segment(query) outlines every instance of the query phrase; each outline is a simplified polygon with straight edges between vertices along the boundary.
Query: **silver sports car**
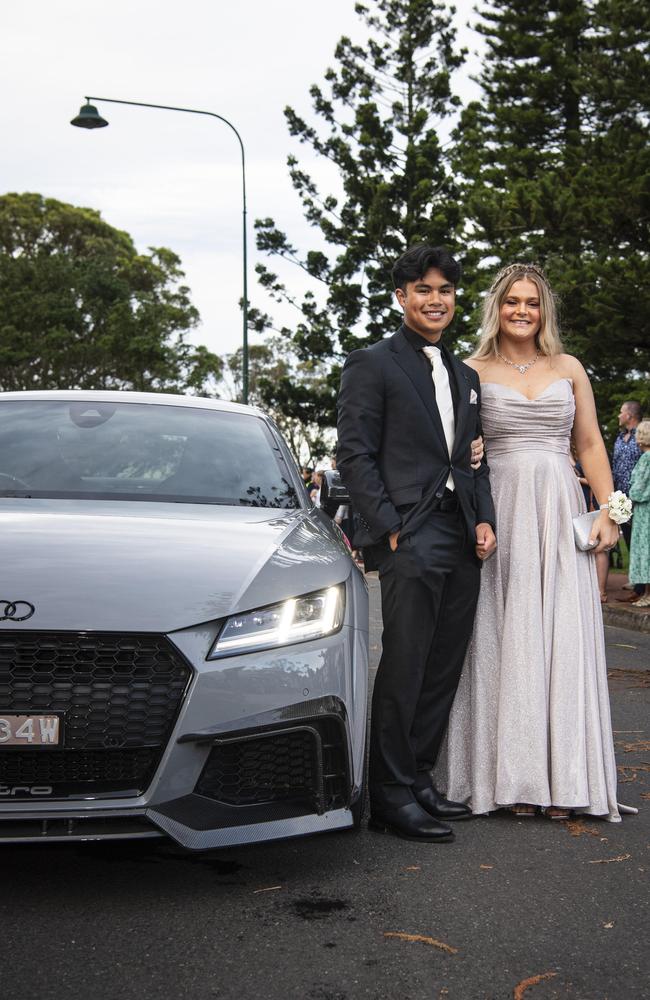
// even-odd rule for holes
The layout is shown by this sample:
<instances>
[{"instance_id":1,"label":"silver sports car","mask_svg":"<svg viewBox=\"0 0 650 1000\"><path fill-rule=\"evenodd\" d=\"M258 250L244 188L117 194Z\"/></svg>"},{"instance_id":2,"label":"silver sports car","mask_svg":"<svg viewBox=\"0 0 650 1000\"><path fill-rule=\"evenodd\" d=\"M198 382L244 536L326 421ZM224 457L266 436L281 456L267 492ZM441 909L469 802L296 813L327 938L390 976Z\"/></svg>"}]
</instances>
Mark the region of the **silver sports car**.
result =
<instances>
[{"instance_id":1,"label":"silver sports car","mask_svg":"<svg viewBox=\"0 0 650 1000\"><path fill-rule=\"evenodd\" d=\"M367 692L368 593L337 526L308 499L293 459L274 424L255 408L207 399L144 393L60 391L0 393L0 841L169 836L185 847L198 850L357 826L361 817Z\"/></svg>"}]
</instances>

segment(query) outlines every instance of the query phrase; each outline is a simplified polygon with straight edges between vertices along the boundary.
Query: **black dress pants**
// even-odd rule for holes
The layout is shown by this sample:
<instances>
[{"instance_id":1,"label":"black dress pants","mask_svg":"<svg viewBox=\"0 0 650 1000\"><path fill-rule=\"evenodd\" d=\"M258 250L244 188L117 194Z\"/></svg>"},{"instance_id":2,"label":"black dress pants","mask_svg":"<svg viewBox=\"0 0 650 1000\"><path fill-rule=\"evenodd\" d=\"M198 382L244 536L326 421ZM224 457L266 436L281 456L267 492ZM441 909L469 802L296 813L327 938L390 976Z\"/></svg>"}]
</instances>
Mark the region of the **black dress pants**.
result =
<instances>
[{"instance_id":1,"label":"black dress pants","mask_svg":"<svg viewBox=\"0 0 650 1000\"><path fill-rule=\"evenodd\" d=\"M475 538L470 538L461 512L433 510L414 535L403 538L394 554L387 544L375 547L381 585L383 624L383 650L375 683L372 704L370 749L370 799L375 806L398 806L411 801L415 782L427 780L427 773L434 766L446 729L473 625L479 589L481 564L474 551Z\"/></svg>"}]
</instances>

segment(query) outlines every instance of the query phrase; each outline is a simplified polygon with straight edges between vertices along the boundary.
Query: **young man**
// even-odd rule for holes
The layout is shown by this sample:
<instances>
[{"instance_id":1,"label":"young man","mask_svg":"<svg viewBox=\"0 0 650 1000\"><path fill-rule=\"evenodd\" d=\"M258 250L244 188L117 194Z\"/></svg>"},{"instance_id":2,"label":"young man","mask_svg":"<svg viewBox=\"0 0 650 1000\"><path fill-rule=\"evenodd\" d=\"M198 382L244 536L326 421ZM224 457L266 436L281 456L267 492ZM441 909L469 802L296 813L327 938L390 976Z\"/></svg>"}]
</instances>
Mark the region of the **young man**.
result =
<instances>
[{"instance_id":1,"label":"young man","mask_svg":"<svg viewBox=\"0 0 650 1000\"><path fill-rule=\"evenodd\" d=\"M485 460L475 472L471 467L470 442L480 434L480 387L477 373L457 360L440 341L453 318L460 267L446 249L420 245L409 249L393 266L394 291L404 314L404 324L394 336L351 354L344 365L338 404L338 440L337 465L361 519L363 536L354 539L379 569L382 595L383 649L373 694L370 751L371 828L411 839L433 842L454 839L448 821L470 817L467 806L447 801L432 785L431 775L446 728L471 631L478 594L481 562L495 550L494 513Z\"/></svg>"}]
</instances>

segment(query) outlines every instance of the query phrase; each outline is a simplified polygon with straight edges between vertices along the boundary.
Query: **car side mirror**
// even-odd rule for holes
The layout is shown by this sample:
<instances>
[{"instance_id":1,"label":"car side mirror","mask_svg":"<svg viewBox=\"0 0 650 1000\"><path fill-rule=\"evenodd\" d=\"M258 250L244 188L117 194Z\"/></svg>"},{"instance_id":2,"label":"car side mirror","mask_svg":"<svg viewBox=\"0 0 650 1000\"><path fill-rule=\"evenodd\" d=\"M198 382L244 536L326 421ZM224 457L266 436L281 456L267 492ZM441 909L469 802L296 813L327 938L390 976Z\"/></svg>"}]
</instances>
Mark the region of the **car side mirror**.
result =
<instances>
[{"instance_id":1,"label":"car side mirror","mask_svg":"<svg viewBox=\"0 0 650 1000\"><path fill-rule=\"evenodd\" d=\"M337 510L340 505L350 503L350 496L347 488L342 481L340 474L337 470L325 470L322 474L322 479L320 495L320 507L327 513L329 517L334 518Z\"/></svg>"}]
</instances>

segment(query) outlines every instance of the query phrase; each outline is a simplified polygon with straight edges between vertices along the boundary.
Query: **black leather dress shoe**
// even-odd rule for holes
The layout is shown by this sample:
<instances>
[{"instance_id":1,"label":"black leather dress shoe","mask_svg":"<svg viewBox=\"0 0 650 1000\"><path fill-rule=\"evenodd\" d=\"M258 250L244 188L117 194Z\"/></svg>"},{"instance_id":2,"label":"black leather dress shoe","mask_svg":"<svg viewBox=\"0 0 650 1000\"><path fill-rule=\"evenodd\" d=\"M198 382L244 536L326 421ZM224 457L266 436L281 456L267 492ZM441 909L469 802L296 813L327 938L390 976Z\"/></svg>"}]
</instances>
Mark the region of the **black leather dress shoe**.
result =
<instances>
[{"instance_id":1,"label":"black leather dress shoe","mask_svg":"<svg viewBox=\"0 0 650 1000\"><path fill-rule=\"evenodd\" d=\"M433 786L429 785L421 789L414 788L414 795L419 804L430 816L446 822L469 819L472 817L471 808L461 803L451 801L442 796Z\"/></svg>"},{"instance_id":2,"label":"black leather dress shoe","mask_svg":"<svg viewBox=\"0 0 650 1000\"><path fill-rule=\"evenodd\" d=\"M372 807L368 828L377 832L387 832L407 840L435 843L453 841L454 837L453 831L443 823L434 818L416 802L410 802L398 807Z\"/></svg>"}]
</instances>

